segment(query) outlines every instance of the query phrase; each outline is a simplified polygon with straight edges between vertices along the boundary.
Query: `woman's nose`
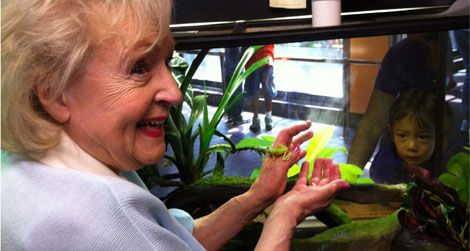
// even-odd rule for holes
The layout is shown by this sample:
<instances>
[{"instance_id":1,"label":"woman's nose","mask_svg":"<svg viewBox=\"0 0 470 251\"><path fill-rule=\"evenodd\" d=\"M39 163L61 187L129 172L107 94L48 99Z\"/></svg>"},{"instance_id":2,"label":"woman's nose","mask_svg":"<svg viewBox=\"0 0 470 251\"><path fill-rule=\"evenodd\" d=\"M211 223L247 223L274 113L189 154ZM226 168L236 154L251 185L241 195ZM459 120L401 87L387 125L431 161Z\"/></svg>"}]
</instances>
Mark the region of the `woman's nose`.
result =
<instances>
[{"instance_id":1,"label":"woman's nose","mask_svg":"<svg viewBox=\"0 0 470 251\"><path fill-rule=\"evenodd\" d=\"M166 67L161 73L161 75L155 77L159 91L158 90L154 98L154 102L163 103L169 106L174 106L180 104L182 101L182 94L180 90L178 85L172 75L170 70Z\"/></svg>"}]
</instances>

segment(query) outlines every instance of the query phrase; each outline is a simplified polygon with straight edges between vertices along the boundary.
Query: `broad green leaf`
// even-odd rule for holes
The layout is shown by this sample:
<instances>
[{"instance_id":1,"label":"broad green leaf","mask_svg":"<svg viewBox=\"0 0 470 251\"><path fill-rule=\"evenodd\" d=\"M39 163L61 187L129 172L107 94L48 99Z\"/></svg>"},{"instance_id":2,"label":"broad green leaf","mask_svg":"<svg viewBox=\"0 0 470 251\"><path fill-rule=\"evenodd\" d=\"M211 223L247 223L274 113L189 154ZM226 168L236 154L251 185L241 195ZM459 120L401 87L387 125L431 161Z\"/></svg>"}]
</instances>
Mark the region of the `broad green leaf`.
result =
<instances>
[{"instance_id":1,"label":"broad green leaf","mask_svg":"<svg viewBox=\"0 0 470 251\"><path fill-rule=\"evenodd\" d=\"M184 59L176 54L175 53L169 63L169 66L172 72L172 74L179 86L181 86L182 83L185 77L185 74L189 66L189 65Z\"/></svg>"},{"instance_id":2,"label":"broad green leaf","mask_svg":"<svg viewBox=\"0 0 470 251\"><path fill-rule=\"evenodd\" d=\"M457 192L460 200L466 203L468 203L468 198L469 200L468 195L469 193L463 189L462 190L458 190Z\"/></svg>"},{"instance_id":3,"label":"broad green leaf","mask_svg":"<svg viewBox=\"0 0 470 251\"><path fill-rule=\"evenodd\" d=\"M465 153L459 153L457 154L451 158L448 164L448 172L453 174L459 177L463 176L468 175L469 163L469 155Z\"/></svg>"},{"instance_id":4,"label":"broad green leaf","mask_svg":"<svg viewBox=\"0 0 470 251\"><path fill-rule=\"evenodd\" d=\"M264 135L262 136L261 137L261 138L269 142L274 143L276 137L269 135Z\"/></svg>"},{"instance_id":5,"label":"broad green leaf","mask_svg":"<svg viewBox=\"0 0 470 251\"><path fill-rule=\"evenodd\" d=\"M341 163L339 165L341 176L341 178L349 183L353 184L354 183L358 183L358 179L363 173L363 171L358 167L354 165L350 164L345 164Z\"/></svg>"},{"instance_id":6,"label":"broad green leaf","mask_svg":"<svg viewBox=\"0 0 470 251\"><path fill-rule=\"evenodd\" d=\"M452 157L448 164L447 173L442 174L439 179L444 185L453 189L458 193L459 199L465 203L468 203L468 197L470 192L469 177L470 172L469 170L470 166L469 159L469 153L459 153Z\"/></svg>"},{"instance_id":7,"label":"broad green leaf","mask_svg":"<svg viewBox=\"0 0 470 251\"><path fill-rule=\"evenodd\" d=\"M313 164L315 159L319 156L318 155L323 149L327 144L333 135L334 130L334 126L328 126L321 129L317 132L314 135L310 141L307 148L307 152L306 159L309 163Z\"/></svg>"},{"instance_id":8,"label":"broad green leaf","mask_svg":"<svg viewBox=\"0 0 470 251\"><path fill-rule=\"evenodd\" d=\"M339 165L341 172L347 172L352 174L353 175L359 176L363 174L363 170L357 166L352 164L348 164L342 163Z\"/></svg>"},{"instance_id":9,"label":"broad green leaf","mask_svg":"<svg viewBox=\"0 0 470 251\"><path fill-rule=\"evenodd\" d=\"M347 151L348 150L344 147L325 147L318 155L317 157L322 158L332 158L335 153L339 151L346 153Z\"/></svg>"},{"instance_id":10,"label":"broad green leaf","mask_svg":"<svg viewBox=\"0 0 470 251\"><path fill-rule=\"evenodd\" d=\"M343 172L341 172L341 179L342 179L351 184L356 183L356 182L358 178L358 177L349 173Z\"/></svg>"},{"instance_id":11,"label":"broad green leaf","mask_svg":"<svg viewBox=\"0 0 470 251\"><path fill-rule=\"evenodd\" d=\"M443 173L439 178L439 179L442 183L448 187L453 188L451 189L457 190L458 186L458 178L454 175L447 173Z\"/></svg>"},{"instance_id":12,"label":"broad green leaf","mask_svg":"<svg viewBox=\"0 0 470 251\"><path fill-rule=\"evenodd\" d=\"M300 173L301 167L301 165L299 164L294 164L288 171L288 177L292 177Z\"/></svg>"},{"instance_id":13,"label":"broad green leaf","mask_svg":"<svg viewBox=\"0 0 470 251\"><path fill-rule=\"evenodd\" d=\"M259 176L260 172L260 168L256 168L254 169L253 170L251 174L250 177L251 180L254 180Z\"/></svg>"},{"instance_id":14,"label":"broad green leaf","mask_svg":"<svg viewBox=\"0 0 470 251\"><path fill-rule=\"evenodd\" d=\"M266 148L270 147L272 143L269 141L265 140L261 138L245 138L241 140L236 146L237 149L248 148Z\"/></svg>"},{"instance_id":15,"label":"broad green leaf","mask_svg":"<svg viewBox=\"0 0 470 251\"><path fill-rule=\"evenodd\" d=\"M356 183L357 184L373 184L375 183L372 179L363 177L359 177L361 178L357 178Z\"/></svg>"}]
</instances>

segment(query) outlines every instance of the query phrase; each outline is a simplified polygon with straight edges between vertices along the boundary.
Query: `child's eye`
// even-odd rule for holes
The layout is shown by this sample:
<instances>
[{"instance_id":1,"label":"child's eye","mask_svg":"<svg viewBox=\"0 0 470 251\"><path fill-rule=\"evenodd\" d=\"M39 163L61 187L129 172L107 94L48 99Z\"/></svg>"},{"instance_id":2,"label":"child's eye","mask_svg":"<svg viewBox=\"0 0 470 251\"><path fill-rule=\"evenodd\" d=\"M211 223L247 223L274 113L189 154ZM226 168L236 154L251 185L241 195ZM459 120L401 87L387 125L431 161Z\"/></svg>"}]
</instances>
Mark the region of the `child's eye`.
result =
<instances>
[{"instance_id":1,"label":"child's eye","mask_svg":"<svg viewBox=\"0 0 470 251\"><path fill-rule=\"evenodd\" d=\"M131 71L131 74L140 75L147 73L150 69L149 65L143 60L140 60L134 65Z\"/></svg>"},{"instance_id":2,"label":"child's eye","mask_svg":"<svg viewBox=\"0 0 470 251\"><path fill-rule=\"evenodd\" d=\"M419 139L423 141L428 141L432 139L432 136L430 135L421 135L420 134Z\"/></svg>"},{"instance_id":3,"label":"child's eye","mask_svg":"<svg viewBox=\"0 0 470 251\"><path fill-rule=\"evenodd\" d=\"M406 137L406 135L404 134L399 133L398 135L397 133L397 137L401 139L407 138Z\"/></svg>"}]
</instances>

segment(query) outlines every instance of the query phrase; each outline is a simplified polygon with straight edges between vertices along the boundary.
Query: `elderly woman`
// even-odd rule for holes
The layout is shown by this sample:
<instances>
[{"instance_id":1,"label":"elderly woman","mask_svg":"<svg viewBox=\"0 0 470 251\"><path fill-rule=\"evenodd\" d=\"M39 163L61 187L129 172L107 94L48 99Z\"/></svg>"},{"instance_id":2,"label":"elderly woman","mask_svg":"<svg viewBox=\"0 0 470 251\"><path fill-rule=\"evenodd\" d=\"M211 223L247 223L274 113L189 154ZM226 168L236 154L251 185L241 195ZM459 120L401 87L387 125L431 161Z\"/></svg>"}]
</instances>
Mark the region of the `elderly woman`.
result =
<instances>
[{"instance_id":1,"label":"elderly woman","mask_svg":"<svg viewBox=\"0 0 470 251\"><path fill-rule=\"evenodd\" d=\"M288 160L272 157L263 164L260 176L247 192L233 198L211 214L195 220L192 233L186 230L169 212L161 201L145 190L119 176L120 172L137 170L144 165L158 162L165 153L164 125L170 107L180 102L182 96L169 70L168 62L173 52L173 41L169 27L172 0L14 0L5 8L2 19L2 150L12 157L2 161L2 247L6 250L186 250L219 249L267 206L273 204L272 212L268 218L257 246L259 250L275 250L288 249L294 229L307 215L328 205L337 191L349 185L340 179L337 166L325 161L315 163L317 171L311 180L307 180L308 165L304 164L296 186L284 196L287 169L306 154L298 146L312 136L309 121L280 131L274 145L287 145L292 157Z\"/></svg>"}]
</instances>

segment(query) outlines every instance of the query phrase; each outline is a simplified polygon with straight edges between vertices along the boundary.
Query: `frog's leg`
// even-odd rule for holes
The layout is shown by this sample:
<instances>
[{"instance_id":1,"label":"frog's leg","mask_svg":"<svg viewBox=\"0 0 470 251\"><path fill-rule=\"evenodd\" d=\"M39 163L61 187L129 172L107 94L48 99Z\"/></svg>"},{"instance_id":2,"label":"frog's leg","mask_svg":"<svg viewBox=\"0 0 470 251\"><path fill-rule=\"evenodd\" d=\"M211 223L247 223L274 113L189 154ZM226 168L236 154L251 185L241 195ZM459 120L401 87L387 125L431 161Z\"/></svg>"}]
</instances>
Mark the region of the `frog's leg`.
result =
<instances>
[{"instance_id":1,"label":"frog's leg","mask_svg":"<svg viewBox=\"0 0 470 251\"><path fill-rule=\"evenodd\" d=\"M286 151L283 155L283 160L286 161L290 159L292 153L288 151Z\"/></svg>"}]
</instances>

